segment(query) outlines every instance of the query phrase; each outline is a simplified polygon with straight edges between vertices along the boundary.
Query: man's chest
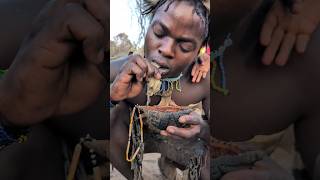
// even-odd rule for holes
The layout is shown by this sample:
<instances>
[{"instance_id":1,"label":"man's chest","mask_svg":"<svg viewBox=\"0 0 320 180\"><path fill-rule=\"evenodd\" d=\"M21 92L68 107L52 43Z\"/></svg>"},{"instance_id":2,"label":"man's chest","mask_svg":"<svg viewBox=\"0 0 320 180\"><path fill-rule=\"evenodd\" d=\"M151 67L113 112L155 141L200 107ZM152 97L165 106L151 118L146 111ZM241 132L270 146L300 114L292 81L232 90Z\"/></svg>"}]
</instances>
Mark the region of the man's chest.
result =
<instances>
[{"instance_id":1,"label":"man's chest","mask_svg":"<svg viewBox=\"0 0 320 180\"><path fill-rule=\"evenodd\" d=\"M263 67L256 64L250 64L245 62L247 59L240 56L235 54L231 56L226 56L227 63L225 65L226 72L227 86L230 91L230 96L224 96L216 92L211 95L211 100L213 116L211 123L211 134L220 139L233 140L243 140L251 138L256 135L269 134L281 131L298 118L300 113L299 104L299 97L301 97L301 92L297 86L297 82L292 76L291 70L285 68ZM233 60L237 62L229 63Z\"/></svg>"}]
</instances>

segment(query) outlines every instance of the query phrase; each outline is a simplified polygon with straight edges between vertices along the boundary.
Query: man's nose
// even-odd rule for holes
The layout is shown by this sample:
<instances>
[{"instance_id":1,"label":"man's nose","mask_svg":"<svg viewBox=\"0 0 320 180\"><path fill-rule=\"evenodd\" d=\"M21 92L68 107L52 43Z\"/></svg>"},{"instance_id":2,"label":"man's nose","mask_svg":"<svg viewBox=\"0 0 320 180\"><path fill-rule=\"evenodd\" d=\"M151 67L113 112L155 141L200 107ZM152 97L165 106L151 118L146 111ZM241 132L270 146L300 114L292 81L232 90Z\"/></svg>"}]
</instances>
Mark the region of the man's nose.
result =
<instances>
[{"instance_id":1,"label":"man's nose","mask_svg":"<svg viewBox=\"0 0 320 180\"><path fill-rule=\"evenodd\" d=\"M163 56L169 59L172 59L174 56L174 48L175 44L174 40L169 38L164 38L166 39L163 39L162 43L159 49L159 53Z\"/></svg>"}]
</instances>

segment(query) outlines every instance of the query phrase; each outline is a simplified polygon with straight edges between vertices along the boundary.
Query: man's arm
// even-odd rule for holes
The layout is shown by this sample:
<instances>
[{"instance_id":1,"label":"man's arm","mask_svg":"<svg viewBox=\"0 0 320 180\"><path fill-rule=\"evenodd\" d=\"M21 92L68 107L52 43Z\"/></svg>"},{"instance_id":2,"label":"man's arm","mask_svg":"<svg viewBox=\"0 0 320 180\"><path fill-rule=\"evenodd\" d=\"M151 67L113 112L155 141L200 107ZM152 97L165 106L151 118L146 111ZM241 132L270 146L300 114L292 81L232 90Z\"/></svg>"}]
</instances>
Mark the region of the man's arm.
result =
<instances>
[{"instance_id":1,"label":"man's arm","mask_svg":"<svg viewBox=\"0 0 320 180\"><path fill-rule=\"evenodd\" d=\"M128 56L124 57L123 57L116 60L111 60L110 63L110 83L112 83L116 77L118 73L119 73L122 66L128 59Z\"/></svg>"},{"instance_id":2,"label":"man's arm","mask_svg":"<svg viewBox=\"0 0 320 180\"><path fill-rule=\"evenodd\" d=\"M203 86L203 91L204 95L205 95L203 100L202 103L204 111L206 116L206 119L208 122L209 125L211 119L210 118L210 96L211 92L209 91L211 91L210 86L210 76L208 76L204 79Z\"/></svg>"}]
</instances>

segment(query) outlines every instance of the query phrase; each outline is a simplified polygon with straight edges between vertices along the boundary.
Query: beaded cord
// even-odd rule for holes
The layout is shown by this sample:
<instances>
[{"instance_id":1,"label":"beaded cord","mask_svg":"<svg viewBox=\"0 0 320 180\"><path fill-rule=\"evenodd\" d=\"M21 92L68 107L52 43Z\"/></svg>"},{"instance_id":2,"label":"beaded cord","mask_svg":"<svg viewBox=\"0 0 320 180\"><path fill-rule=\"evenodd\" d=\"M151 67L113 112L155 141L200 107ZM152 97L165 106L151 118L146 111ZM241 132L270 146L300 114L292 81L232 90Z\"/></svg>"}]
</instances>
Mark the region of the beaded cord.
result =
<instances>
[{"instance_id":1,"label":"beaded cord","mask_svg":"<svg viewBox=\"0 0 320 180\"><path fill-rule=\"evenodd\" d=\"M150 97L154 95L163 96L168 97L166 96L171 96L172 93L174 89L175 89L180 92L181 92L181 85L180 80L183 75L184 74L180 74L179 76L172 78L166 78L158 80L157 80L153 78L148 79L147 90L147 94L146 92L147 97L147 101L146 105L148 106L151 101L151 99Z\"/></svg>"},{"instance_id":2,"label":"beaded cord","mask_svg":"<svg viewBox=\"0 0 320 180\"><path fill-rule=\"evenodd\" d=\"M129 130L128 141L126 151L126 161L130 162L131 164L131 168L134 172L134 180L142 180L142 165L144 149L143 124L142 118L141 114L140 109L135 106L131 112ZM135 114L137 108L138 112L138 115Z\"/></svg>"},{"instance_id":3,"label":"beaded cord","mask_svg":"<svg viewBox=\"0 0 320 180\"><path fill-rule=\"evenodd\" d=\"M232 41L230 37L230 33L229 33L226 38L223 45L218 48L218 50L216 50L213 52L211 57L213 61L212 63L211 82L213 89L225 95L229 95L229 91L226 86L226 74L223 61L224 55L226 48L232 45ZM215 75L217 68L217 66L220 71L221 75L220 82L220 86L217 85L215 81Z\"/></svg>"},{"instance_id":4,"label":"beaded cord","mask_svg":"<svg viewBox=\"0 0 320 180\"><path fill-rule=\"evenodd\" d=\"M168 92L173 90L174 88L178 91L181 92L181 87L180 80L183 75L182 72L178 77L172 78L165 78L160 80L161 82L160 90L155 94L158 95L163 96L163 95L168 93Z\"/></svg>"}]
</instances>

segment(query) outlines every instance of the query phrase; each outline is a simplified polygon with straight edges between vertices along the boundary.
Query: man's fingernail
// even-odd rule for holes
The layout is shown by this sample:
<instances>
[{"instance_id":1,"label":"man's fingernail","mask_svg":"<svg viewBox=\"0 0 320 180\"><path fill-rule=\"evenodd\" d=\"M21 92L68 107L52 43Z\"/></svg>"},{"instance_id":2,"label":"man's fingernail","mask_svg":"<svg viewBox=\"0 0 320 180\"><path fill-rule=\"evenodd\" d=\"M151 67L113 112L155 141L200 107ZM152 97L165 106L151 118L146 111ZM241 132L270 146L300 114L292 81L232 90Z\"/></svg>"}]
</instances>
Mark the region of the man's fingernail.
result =
<instances>
[{"instance_id":1,"label":"man's fingernail","mask_svg":"<svg viewBox=\"0 0 320 180\"><path fill-rule=\"evenodd\" d=\"M181 123L185 123L186 122L185 118L181 117L180 116L179 122Z\"/></svg>"}]
</instances>

